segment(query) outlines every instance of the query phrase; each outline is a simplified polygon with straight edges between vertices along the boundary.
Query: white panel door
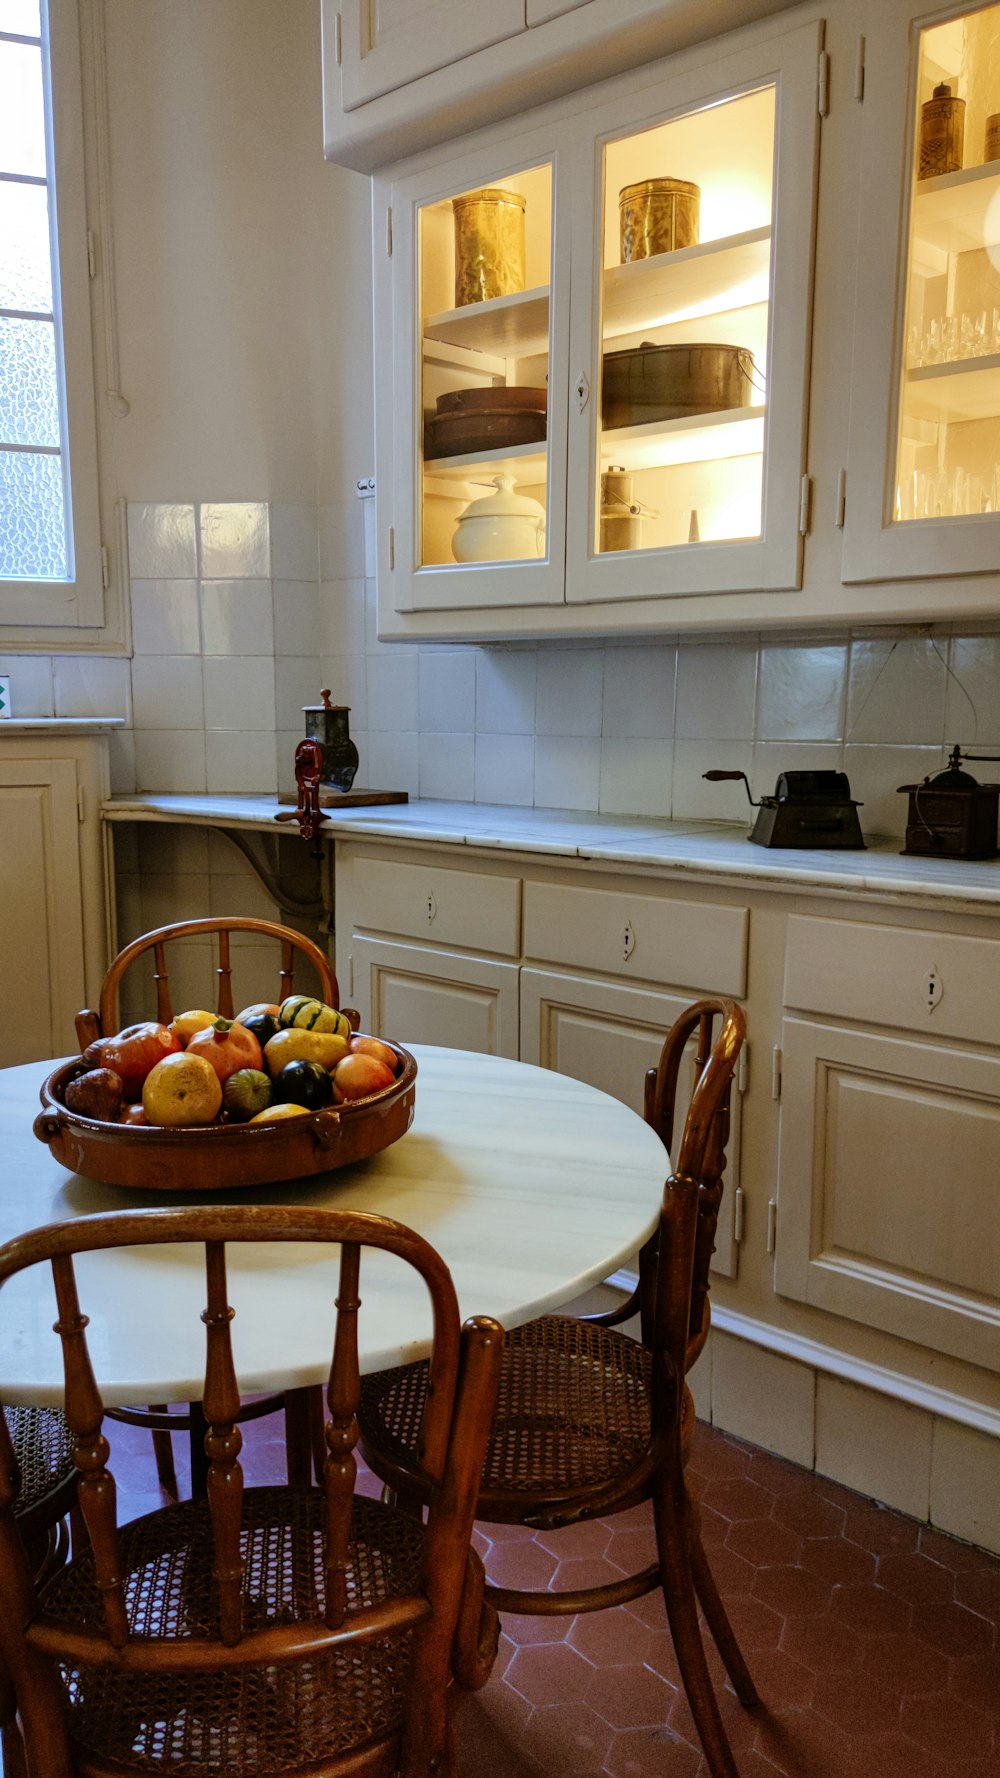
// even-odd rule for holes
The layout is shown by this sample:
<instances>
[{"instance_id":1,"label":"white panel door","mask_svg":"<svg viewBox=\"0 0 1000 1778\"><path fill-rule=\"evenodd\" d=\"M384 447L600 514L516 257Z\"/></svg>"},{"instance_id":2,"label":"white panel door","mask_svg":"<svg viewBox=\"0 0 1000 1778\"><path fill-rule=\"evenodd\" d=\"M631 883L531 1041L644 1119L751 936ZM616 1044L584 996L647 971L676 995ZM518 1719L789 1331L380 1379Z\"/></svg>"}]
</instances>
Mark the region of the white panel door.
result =
<instances>
[{"instance_id":1,"label":"white panel door","mask_svg":"<svg viewBox=\"0 0 1000 1778\"><path fill-rule=\"evenodd\" d=\"M407 1043L413 1042L456 1048L518 1059L518 967L471 955L375 940L355 934L353 944L355 992L363 1029Z\"/></svg>"},{"instance_id":2,"label":"white panel door","mask_svg":"<svg viewBox=\"0 0 1000 1778\"><path fill-rule=\"evenodd\" d=\"M341 11L342 107L346 112L457 61L462 58L525 30L525 0L343 0Z\"/></svg>"},{"instance_id":3,"label":"white panel door","mask_svg":"<svg viewBox=\"0 0 1000 1778\"><path fill-rule=\"evenodd\" d=\"M0 905L3 909L3 974L5 1001L12 1014L0 1024L0 1065L5 1066L75 1053L74 1016L85 1004L84 944L78 835L77 774L74 760L27 760L4 758L0 752Z\"/></svg>"},{"instance_id":4,"label":"white panel door","mask_svg":"<svg viewBox=\"0 0 1000 1778\"><path fill-rule=\"evenodd\" d=\"M984 1367L1000 1369L1000 1057L790 1018L783 1024L783 1066L775 1285L779 1293Z\"/></svg>"},{"instance_id":5,"label":"white panel door","mask_svg":"<svg viewBox=\"0 0 1000 1778\"><path fill-rule=\"evenodd\" d=\"M642 1114L645 1072L657 1063L666 1031L689 1003L689 999L591 979L526 968L521 970L521 1059L579 1079L618 1098ZM735 1239L735 1216L739 1181L740 1105L738 1095L734 1095L724 1194L718 1225L713 1270L733 1278L737 1273L738 1249ZM682 1075L674 1139L677 1144L694 1081L693 1051L688 1079Z\"/></svg>"}]
</instances>

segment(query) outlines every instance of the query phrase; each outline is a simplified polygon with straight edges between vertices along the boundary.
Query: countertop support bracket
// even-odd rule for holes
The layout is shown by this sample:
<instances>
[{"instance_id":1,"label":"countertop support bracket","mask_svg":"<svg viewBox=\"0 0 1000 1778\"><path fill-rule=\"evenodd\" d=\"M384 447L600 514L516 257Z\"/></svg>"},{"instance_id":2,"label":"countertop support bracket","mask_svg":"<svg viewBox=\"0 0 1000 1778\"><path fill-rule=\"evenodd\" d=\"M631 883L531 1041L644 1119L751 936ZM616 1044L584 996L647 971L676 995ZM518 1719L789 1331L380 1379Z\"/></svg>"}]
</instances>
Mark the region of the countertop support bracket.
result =
<instances>
[{"instance_id":1,"label":"countertop support bracket","mask_svg":"<svg viewBox=\"0 0 1000 1778\"><path fill-rule=\"evenodd\" d=\"M313 893L303 893L283 875L279 836L266 834L252 835L226 826L217 826L212 829L233 844L250 867L258 881L283 914L315 922L323 932L332 932L332 901L323 893L323 864L296 848L296 860L301 873L304 866L306 879L312 878L315 885Z\"/></svg>"}]
</instances>

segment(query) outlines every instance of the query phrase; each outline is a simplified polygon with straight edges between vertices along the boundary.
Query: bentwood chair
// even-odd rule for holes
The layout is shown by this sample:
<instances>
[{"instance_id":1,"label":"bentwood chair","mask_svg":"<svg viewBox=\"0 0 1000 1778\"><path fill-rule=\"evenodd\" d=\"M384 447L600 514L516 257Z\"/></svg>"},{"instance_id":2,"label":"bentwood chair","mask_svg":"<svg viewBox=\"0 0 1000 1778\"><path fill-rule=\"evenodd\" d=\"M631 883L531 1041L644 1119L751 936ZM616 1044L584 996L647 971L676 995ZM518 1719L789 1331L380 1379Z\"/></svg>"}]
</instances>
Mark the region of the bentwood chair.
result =
<instances>
[{"instance_id":1,"label":"bentwood chair","mask_svg":"<svg viewBox=\"0 0 1000 1778\"><path fill-rule=\"evenodd\" d=\"M0 1249L0 1286L29 1267L51 1266L65 1374L64 1398L89 1546L42 1586L37 1585L16 1524L17 1492L10 1435L0 1417L0 1657L13 1682L28 1778L117 1778L170 1773L170 1778L391 1778L456 1778L448 1716L454 1693L484 1683L495 1655L499 1620L483 1599L483 1568L470 1543L476 1494L494 1402L503 1331L490 1319L461 1323L450 1273L429 1243L397 1222L371 1214L268 1206L201 1208L98 1214L38 1229ZM168 1505L119 1526L104 1409L88 1348L85 1291L79 1290L74 1258L101 1250L196 1242L205 1248L205 1394L209 1470L206 1496ZM320 1243L330 1247L333 1353L328 1386L323 1485L243 1488L226 1261L232 1243ZM433 1384L423 1429L428 1521L355 1494L359 1365L358 1322L368 1250L381 1250L413 1267L429 1293L433 1332L429 1371Z\"/></svg>"},{"instance_id":2,"label":"bentwood chair","mask_svg":"<svg viewBox=\"0 0 1000 1778\"><path fill-rule=\"evenodd\" d=\"M179 1010L172 999L166 946L180 940L217 938L218 946L216 1013L227 1020L235 1016L230 935L237 932L277 941L281 948L276 1000L280 1001L293 992L296 953L310 965L318 977L320 995L328 1005L340 1009L338 980L327 956L313 942L295 930L273 922L247 917L193 919L155 929L133 941L117 955L103 979L97 1011L86 1009L76 1016L76 1029L81 1051L98 1039L116 1034L120 1028L120 988L125 973L151 951L153 955L157 1021L167 1025ZM176 1497L178 1492L171 1442L174 1430L189 1433L193 1492L203 1492L207 1470L204 1448L205 1425L200 1404L192 1403L187 1411L169 1412L164 1404L109 1410L110 1417L151 1428L158 1476L162 1486ZM243 1405L238 1418L243 1421L284 1409L289 1479L307 1481L315 1450L319 1410L318 1397L308 1390L290 1390ZM357 1014L347 1009L345 1016L357 1027Z\"/></svg>"},{"instance_id":3,"label":"bentwood chair","mask_svg":"<svg viewBox=\"0 0 1000 1778\"><path fill-rule=\"evenodd\" d=\"M698 1034L701 1062L673 1171L666 1182L652 1263L645 1263L643 1342L582 1318L545 1316L507 1334L498 1396L476 1516L483 1521L549 1529L610 1516L651 1499L658 1559L641 1572L613 1583L572 1592L539 1592L487 1586L487 1597L498 1609L537 1615L573 1614L621 1604L661 1587L687 1696L713 1778L738 1778L707 1665L696 1606L703 1612L739 1699L749 1707L759 1699L711 1575L699 1532L697 1506L687 1491L684 1470L695 1422L693 1401L684 1379L708 1332L708 1271L720 1201L732 1076L744 1038L744 1013L729 1000L705 999L687 1008L666 1037L658 1068L648 1075L647 1114L668 1139L681 1062L691 1037ZM387 1496L413 1509L428 1496L417 1443L428 1390L427 1367L415 1364L365 1378L362 1395L361 1446L365 1460L384 1482Z\"/></svg>"},{"instance_id":4,"label":"bentwood chair","mask_svg":"<svg viewBox=\"0 0 1000 1778\"><path fill-rule=\"evenodd\" d=\"M69 1546L66 1518L76 1505L77 1471L72 1459L73 1437L61 1412L24 1406L3 1408L2 1412L10 1442L17 1488L16 1521L28 1562L39 1585L56 1572L66 1559ZM5 1778L23 1778L20 1737L16 1727L16 1702L13 1685L0 1658L0 1752Z\"/></svg>"}]
</instances>

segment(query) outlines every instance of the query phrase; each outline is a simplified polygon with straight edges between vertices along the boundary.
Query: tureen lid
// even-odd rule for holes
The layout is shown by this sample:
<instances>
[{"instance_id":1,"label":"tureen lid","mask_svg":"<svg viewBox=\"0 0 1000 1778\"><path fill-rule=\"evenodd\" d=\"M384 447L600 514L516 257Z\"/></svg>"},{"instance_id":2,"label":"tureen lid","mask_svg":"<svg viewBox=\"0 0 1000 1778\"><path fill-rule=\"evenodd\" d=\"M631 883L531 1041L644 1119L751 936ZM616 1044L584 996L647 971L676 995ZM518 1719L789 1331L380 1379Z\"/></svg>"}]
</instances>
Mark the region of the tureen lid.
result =
<instances>
[{"instance_id":1,"label":"tureen lid","mask_svg":"<svg viewBox=\"0 0 1000 1778\"><path fill-rule=\"evenodd\" d=\"M469 518L482 517L517 516L535 519L544 518L544 508L538 501L530 497L519 495L514 492L516 485L514 478L506 475L498 475L492 478L496 491L492 494L473 500L459 516L459 522Z\"/></svg>"}]
</instances>

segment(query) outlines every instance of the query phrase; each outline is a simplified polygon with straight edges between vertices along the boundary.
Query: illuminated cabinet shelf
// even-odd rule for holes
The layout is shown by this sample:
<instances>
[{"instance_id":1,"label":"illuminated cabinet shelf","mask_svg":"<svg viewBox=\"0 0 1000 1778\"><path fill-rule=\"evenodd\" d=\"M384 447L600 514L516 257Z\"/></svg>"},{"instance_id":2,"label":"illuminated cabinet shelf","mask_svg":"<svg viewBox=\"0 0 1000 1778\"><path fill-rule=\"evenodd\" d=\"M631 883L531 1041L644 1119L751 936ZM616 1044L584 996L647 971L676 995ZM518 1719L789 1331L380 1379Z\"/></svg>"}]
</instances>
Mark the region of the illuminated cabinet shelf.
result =
<instances>
[{"instance_id":1,"label":"illuminated cabinet shelf","mask_svg":"<svg viewBox=\"0 0 1000 1778\"><path fill-rule=\"evenodd\" d=\"M915 418L950 422L1000 417L1000 353L921 367L909 371L906 376L905 413Z\"/></svg>"},{"instance_id":2,"label":"illuminated cabinet shelf","mask_svg":"<svg viewBox=\"0 0 1000 1778\"><path fill-rule=\"evenodd\" d=\"M797 589L801 583L800 485L806 466L806 395L819 119L814 99L821 30L815 21L741 40L688 69L665 62L475 137L375 180L374 203L391 211L391 255L375 253L377 582L380 637L477 639L677 629L698 622L698 601ZM623 260L619 192L662 175L664 167L699 188L700 218L690 246L651 232L649 255ZM489 391L546 388L546 439L532 444L494 444L498 425ZM524 212L523 284L506 275L518 252L494 233L503 218L491 205ZM611 470L632 480L636 525L616 528L617 496L605 479ZM627 391L614 412L637 423L605 428L603 381L623 376ZM662 393L633 385L632 365L607 359L635 349L637 378L664 376ZM460 301L471 270L489 292L484 300ZM438 452L448 437L473 445L423 459L425 436ZM525 525L492 523L507 502ZM457 530L470 502L477 501L476 529ZM476 556L474 562L454 560L455 536ZM683 418L649 420L648 413L680 408ZM527 546L544 534L544 558ZM492 485L507 478L491 510ZM642 359L646 342L664 352Z\"/></svg>"}]
</instances>

